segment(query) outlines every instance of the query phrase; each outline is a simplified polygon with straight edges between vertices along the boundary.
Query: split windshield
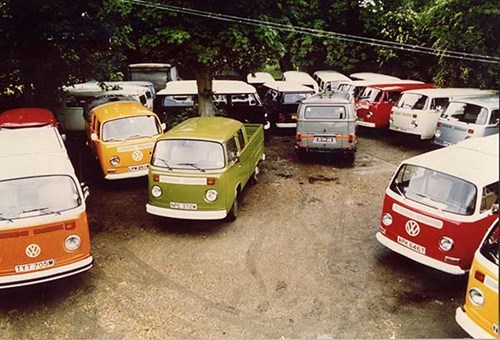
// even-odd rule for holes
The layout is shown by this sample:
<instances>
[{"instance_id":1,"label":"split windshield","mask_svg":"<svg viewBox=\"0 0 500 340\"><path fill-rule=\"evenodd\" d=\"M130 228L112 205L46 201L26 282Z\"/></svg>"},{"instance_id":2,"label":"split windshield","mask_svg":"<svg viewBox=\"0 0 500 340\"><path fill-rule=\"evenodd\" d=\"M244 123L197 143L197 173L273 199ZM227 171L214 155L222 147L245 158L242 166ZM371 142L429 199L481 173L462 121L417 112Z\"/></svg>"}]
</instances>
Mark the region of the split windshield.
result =
<instances>
[{"instance_id":1,"label":"split windshield","mask_svg":"<svg viewBox=\"0 0 500 340\"><path fill-rule=\"evenodd\" d=\"M472 215L475 210L477 190L473 184L452 176L433 170L413 165L405 164L399 170L393 181L390 185L391 190L407 199L429 206L438 210L463 215Z\"/></svg>"},{"instance_id":2,"label":"split windshield","mask_svg":"<svg viewBox=\"0 0 500 340\"><path fill-rule=\"evenodd\" d=\"M9 220L57 213L78 207L81 203L81 199L75 183L71 177L63 175L54 176L32 177L0 181L0 220Z\"/></svg>"},{"instance_id":3,"label":"split windshield","mask_svg":"<svg viewBox=\"0 0 500 340\"><path fill-rule=\"evenodd\" d=\"M152 165L172 169L192 169L203 170L220 169L224 167L225 160L223 147L220 143L214 142L194 140L176 139L170 140L162 140L157 142L152 158Z\"/></svg>"},{"instance_id":4,"label":"split windshield","mask_svg":"<svg viewBox=\"0 0 500 340\"><path fill-rule=\"evenodd\" d=\"M149 115L145 116L141 116L122 118L104 122L102 129L102 141L120 141L143 137L149 137L161 133L161 127L155 117L156 116Z\"/></svg>"},{"instance_id":5,"label":"split windshield","mask_svg":"<svg viewBox=\"0 0 500 340\"><path fill-rule=\"evenodd\" d=\"M428 100L428 97L424 95L409 93L404 93L400 98L396 106L396 107L416 110L420 110L424 109Z\"/></svg>"}]
</instances>

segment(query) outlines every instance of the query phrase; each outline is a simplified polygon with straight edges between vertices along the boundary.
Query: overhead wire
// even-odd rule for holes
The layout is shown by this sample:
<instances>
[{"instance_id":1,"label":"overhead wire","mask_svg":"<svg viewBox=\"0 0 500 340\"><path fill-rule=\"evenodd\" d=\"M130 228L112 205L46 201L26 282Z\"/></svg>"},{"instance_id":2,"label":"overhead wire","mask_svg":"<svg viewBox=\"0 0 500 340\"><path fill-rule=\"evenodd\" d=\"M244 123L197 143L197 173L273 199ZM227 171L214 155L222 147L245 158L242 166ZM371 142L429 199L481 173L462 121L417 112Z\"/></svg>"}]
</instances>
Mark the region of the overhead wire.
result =
<instances>
[{"instance_id":1,"label":"overhead wire","mask_svg":"<svg viewBox=\"0 0 500 340\"><path fill-rule=\"evenodd\" d=\"M401 50L411 52L420 53L442 57L496 64L500 62L500 58L484 55L456 51L444 50L437 50L433 48L378 39L340 33L278 23L270 21L261 20L205 11L189 8L162 4L141 0L122 0L122 2L179 13L185 14L217 20L262 27L273 28L278 30L325 38L364 44L384 48Z\"/></svg>"}]
</instances>

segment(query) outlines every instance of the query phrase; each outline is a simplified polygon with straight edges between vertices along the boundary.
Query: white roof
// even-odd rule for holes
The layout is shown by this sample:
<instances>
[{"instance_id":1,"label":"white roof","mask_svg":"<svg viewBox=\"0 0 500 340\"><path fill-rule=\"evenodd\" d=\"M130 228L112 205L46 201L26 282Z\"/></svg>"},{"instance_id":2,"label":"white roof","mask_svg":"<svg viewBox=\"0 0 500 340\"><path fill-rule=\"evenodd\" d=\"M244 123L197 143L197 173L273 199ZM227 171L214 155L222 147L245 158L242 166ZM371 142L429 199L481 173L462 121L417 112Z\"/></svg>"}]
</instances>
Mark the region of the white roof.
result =
<instances>
[{"instance_id":1,"label":"white roof","mask_svg":"<svg viewBox=\"0 0 500 340\"><path fill-rule=\"evenodd\" d=\"M2 165L0 168L0 180L36 176L61 174L62 175L69 175L75 178L75 172L71 162L68 156L63 154L56 154L52 153L46 154L31 154L15 155L2 159Z\"/></svg>"},{"instance_id":2,"label":"white roof","mask_svg":"<svg viewBox=\"0 0 500 340\"><path fill-rule=\"evenodd\" d=\"M250 83L262 83L274 81L274 79L272 75L270 73L266 72L256 72L254 73L249 73L247 76L247 82Z\"/></svg>"},{"instance_id":3,"label":"white roof","mask_svg":"<svg viewBox=\"0 0 500 340\"><path fill-rule=\"evenodd\" d=\"M157 68L161 69L164 68L168 68L172 67L172 65L167 63L136 63L134 64L130 64L129 63L128 68Z\"/></svg>"},{"instance_id":4,"label":"white roof","mask_svg":"<svg viewBox=\"0 0 500 340\"><path fill-rule=\"evenodd\" d=\"M458 97L451 100L451 102L459 102L471 104L488 108L490 110L500 109L499 108L499 99L498 95L493 95L495 96L475 97Z\"/></svg>"},{"instance_id":5,"label":"white roof","mask_svg":"<svg viewBox=\"0 0 500 340\"><path fill-rule=\"evenodd\" d=\"M283 79L287 81L294 81L307 82L311 82L316 83L316 82L308 73L300 71L287 71L283 73Z\"/></svg>"},{"instance_id":6,"label":"white roof","mask_svg":"<svg viewBox=\"0 0 500 340\"><path fill-rule=\"evenodd\" d=\"M349 75L351 78L356 79L362 80L377 79L391 79L395 80L400 79L400 78L393 76L383 74L379 73L369 72L359 72L357 73L353 73Z\"/></svg>"},{"instance_id":7,"label":"white roof","mask_svg":"<svg viewBox=\"0 0 500 340\"><path fill-rule=\"evenodd\" d=\"M316 76L325 82L332 81L350 80L350 78L343 74L339 72L331 70L322 70L314 72L315 77Z\"/></svg>"},{"instance_id":8,"label":"white roof","mask_svg":"<svg viewBox=\"0 0 500 340\"><path fill-rule=\"evenodd\" d=\"M307 86L291 81L275 81L273 82L265 83L264 86L278 91L285 92L313 92L315 91L311 88Z\"/></svg>"},{"instance_id":9,"label":"white roof","mask_svg":"<svg viewBox=\"0 0 500 340\"><path fill-rule=\"evenodd\" d=\"M44 125L46 126L12 129L0 129L0 157L24 154L56 153L61 153L67 155L66 149L62 138L56 128L49 125Z\"/></svg>"},{"instance_id":10,"label":"white roof","mask_svg":"<svg viewBox=\"0 0 500 340\"><path fill-rule=\"evenodd\" d=\"M214 94L227 94L250 93L256 93L256 89L251 85L245 82L236 80L213 80L212 86ZM197 85L196 80L183 80L181 81L175 81L167 82L166 87L158 92L157 95L183 95L198 94Z\"/></svg>"},{"instance_id":11,"label":"white roof","mask_svg":"<svg viewBox=\"0 0 500 340\"><path fill-rule=\"evenodd\" d=\"M499 141L499 134L495 134L490 136L470 139L460 142L455 145L425 153L408 159L401 163L411 164L428 168L460 178L475 184L481 187L492 183L498 181L499 177L499 153L498 149Z\"/></svg>"},{"instance_id":12,"label":"white roof","mask_svg":"<svg viewBox=\"0 0 500 340\"><path fill-rule=\"evenodd\" d=\"M63 91L70 94L89 95L93 96L102 93L117 93L130 95L137 94L141 94L146 92L147 88L143 86L136 84L127 84L127 82L103 82L111 88L109 90L101 88L98 82L94 81L89 81L89 82L70 85L61 87ZM111 89L115 86L120 87L120 89Z\"/></svg>"},{"instance_id":13,"label":"white roof","mask_svg":"<svg viewBox=\"0 0 500 340\"><path fill-rule=\"evenodd\" d=\"M481 95L487 96L495 93L494 90L484 90L476 88L431 88L429 89L422 89L408 90L403 92L403 96L406 93L418 94L423 95L434 98L445 97L473 96Z\"/></svg>"}]
</instances>

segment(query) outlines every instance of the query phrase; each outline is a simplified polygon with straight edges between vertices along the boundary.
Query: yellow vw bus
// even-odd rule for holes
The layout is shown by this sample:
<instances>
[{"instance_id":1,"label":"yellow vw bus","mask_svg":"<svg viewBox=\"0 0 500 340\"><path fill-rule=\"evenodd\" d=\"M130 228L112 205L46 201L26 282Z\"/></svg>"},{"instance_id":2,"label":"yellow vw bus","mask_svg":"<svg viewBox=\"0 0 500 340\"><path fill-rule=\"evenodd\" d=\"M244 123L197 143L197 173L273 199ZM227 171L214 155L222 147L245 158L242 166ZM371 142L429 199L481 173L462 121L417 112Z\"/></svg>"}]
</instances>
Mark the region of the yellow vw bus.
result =
<instances>
[{"instance_id":1,"label":"yellow vw bus","mask_svg":"<svg viewBox=\"0 0 500 340\"><path fill-rule=\"evenodd\" d=\"M499 221L498 217L484 237L482 244L476 251L469 275L465 304L457 309L455 318L459 325L474 338L498 338L498 319L499 315L498 296L498 291L499 255L500 251L499 244Z\"/></svg>"},{"instance_id":2,"label":"yellow vw bus","mask_svg":"<svg viewBox=\"0 0 500 340\"><path fill-rule=\"evenodd\" d=\"M93 108L86 123L88 143L99 162L105 179L111 180L138 177L147 175L152 149L156 140L164 130L165 125L161 123L156 114L136 101L121 101L106 103Z\"/></svg>"}]
</instances>

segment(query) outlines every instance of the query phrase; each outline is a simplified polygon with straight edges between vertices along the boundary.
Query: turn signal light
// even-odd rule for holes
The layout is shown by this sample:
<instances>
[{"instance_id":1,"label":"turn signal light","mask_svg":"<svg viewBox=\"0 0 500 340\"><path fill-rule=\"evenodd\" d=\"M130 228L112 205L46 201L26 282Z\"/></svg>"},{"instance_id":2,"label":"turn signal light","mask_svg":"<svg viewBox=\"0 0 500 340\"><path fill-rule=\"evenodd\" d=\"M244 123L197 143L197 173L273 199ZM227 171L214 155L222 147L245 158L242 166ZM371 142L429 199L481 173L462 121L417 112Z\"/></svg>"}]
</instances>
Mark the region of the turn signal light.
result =
<instances>
[{"instance_id":1,"label":"turn signal light","mask_svg":"<svg viewBox=\"0 0 500 340\"><path fill-rule=\"evenodd\" d=\"M467 133L469 134L473 134L474 132L474 130L472 129L468 129Z\"/></svg>"},{"instance_id":2,"label":"turn signal light","mask_svg":"<svg viewBox=\"0 0 500 340\"><path fill-rule=\"evenodd\" d=\"M476 278L479 282L484 283L485 275L485 274L480 271L476 270L474 274L475 280Z\"/></svg>"},{"instance_id":3,"label":"turn signal light","mask_svg":"<svg viewBox=\"0 0 500 340\"><path fill-rule=\"evenodd\" d=\"M216 179L214 178L207 178L207 185L215 185L215 183Z\"/></svg>"},{"instance_id":4,"label":"turn signal light","mask_svg":"<svg viewBox=\"0 0 500 340\"><path fill-rule=\"evenodd\" d=\"M299 132L297 135L296 133L296 138L297 142L301 142L302 140L302 136Z\"/></svg>"},{"instance_id":5,"label":"turn signal light","mask_svg":"<svg viewBox=\"0 0 500 340\"><path fill-rule=\"evenodd\" d=\"M76 222L74 221L69 222L65 223L65 230L72 230L76 228Z\"/></svg>"},{"instance_id":6,"label":"turn signal light","mask_svg":"<svg viewBox=\"0 0 500 340\"><path fill-rule=\"evenodd\" d=\"M159 175L158 174L154 174L153 177L153 181L155 182L159 182Z\"/></svg>"},{"instance_id":7,"label":"turn signal light","mask_svg":"<svg viewBox=\"0 0 500 340\"><path fill-rule=\"evenodd\" d=\"M354 135L350 134L349 134L348 138L348 142L351 143L354 141Z\"/></svg>"}]
</instances>

